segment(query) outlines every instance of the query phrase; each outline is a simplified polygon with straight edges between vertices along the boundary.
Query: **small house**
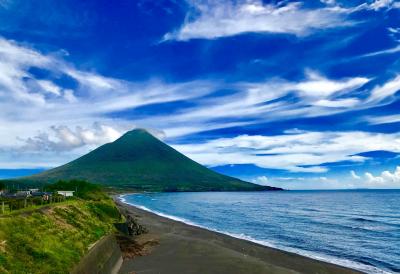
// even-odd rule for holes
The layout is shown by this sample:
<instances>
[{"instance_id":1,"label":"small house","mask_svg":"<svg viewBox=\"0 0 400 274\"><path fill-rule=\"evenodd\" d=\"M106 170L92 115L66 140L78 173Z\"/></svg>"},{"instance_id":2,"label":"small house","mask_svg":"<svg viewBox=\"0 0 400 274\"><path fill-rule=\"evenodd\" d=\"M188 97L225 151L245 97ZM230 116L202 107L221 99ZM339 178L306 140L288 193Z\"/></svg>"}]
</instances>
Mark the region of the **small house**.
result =
<instances>
[{"instance_id":1,"label":"small house","mask_svg":"<svg viewBox=\"0 0 400 274\"><path fill-rule=\"evenodd\" d=\"M48 201L52 195L52 193L50 192L34 192L30 195L32 195L32 197L41 197L44 201Z\"/></svg>"},{"instance_id":2,"label":"small house","mask_svg":"<svg viewBox=\"0 0 400 274\"><path fill-rule=\"evenodd\" d=\"M72 197L74 192L75 191L66 191L62 190L64 191L57 191L58 194L63 196L66 197Z\"/></svg>"},{"instance_id":3,"label":"small house","mask_svg":"<svg viewBox=\"0 0 400 274\"><path fill-rule=\"evenodd\" d=\"M17 191L16 196L17 197L23 198L27 198L27 197L31 196L31 195L30 191Z\"/></svg>"}]
</instances>

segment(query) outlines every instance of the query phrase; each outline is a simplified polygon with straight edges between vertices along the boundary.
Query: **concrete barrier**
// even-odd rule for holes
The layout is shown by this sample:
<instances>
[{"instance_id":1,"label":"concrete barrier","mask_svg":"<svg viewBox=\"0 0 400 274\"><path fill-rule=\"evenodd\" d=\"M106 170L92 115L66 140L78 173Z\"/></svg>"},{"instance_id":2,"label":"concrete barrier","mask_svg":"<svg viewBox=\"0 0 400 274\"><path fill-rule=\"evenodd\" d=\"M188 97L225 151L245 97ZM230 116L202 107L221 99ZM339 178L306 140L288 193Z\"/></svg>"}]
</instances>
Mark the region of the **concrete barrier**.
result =
<instances>
[{"instance_id":1,"label":"concrete barrier","mask_svg":"<svg viewBox=\"0 0 400 274\"><path fill-rule=\"evenodd\" d=\"M114 235L109 235L104 237L95 244L89 251L81 260L77 266L71 271L71 274L117 274L122 264L123 260L121 251L119 246Z\"/></svg>"}]
</instances>

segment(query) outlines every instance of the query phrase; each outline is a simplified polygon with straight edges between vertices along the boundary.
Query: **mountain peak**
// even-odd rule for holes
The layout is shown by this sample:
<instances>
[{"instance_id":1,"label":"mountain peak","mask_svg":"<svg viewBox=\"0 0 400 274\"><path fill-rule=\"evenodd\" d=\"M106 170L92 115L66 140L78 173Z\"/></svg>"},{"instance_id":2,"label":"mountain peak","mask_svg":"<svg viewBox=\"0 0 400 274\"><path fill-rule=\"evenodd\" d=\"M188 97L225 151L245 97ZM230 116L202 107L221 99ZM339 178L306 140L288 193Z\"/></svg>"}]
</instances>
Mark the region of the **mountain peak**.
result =
<instances>
[{"instance_id":1,"label":"mountain peak","mask_svg":"<svg viewBox=\"0 0 400 274\"><path fill-rule=\"evenodd\" d=\"M133 129L129 131L128 131L122 135L122 137L126 136L130 136L140 134L147 134L152 135L147 129L143 128L136 128L134 129Z\"/></svg>"},{"instance_id":2,"label":"mountain peak","mask_svg":"<svg viewBox=\"0 0 400 274\"><path fill-rule=\"evenodd\" d=\"M159 139L149 130L144 128L136 128L127 132L120 137L120 139L123 138L130 138L147 137L151 137Z\"/></svg>"},{"instance_id":3,"label":"mountain peak","mask_svg":"<svg viewBox=\"0 0 400 274\"><path fill-rule=\"evenodd\" d=\"M144 128L137 128L133 129L125 133L125 134L138 133L145 133L150 134L149 130L148 130Z\"/></svg>"}]
</instances>

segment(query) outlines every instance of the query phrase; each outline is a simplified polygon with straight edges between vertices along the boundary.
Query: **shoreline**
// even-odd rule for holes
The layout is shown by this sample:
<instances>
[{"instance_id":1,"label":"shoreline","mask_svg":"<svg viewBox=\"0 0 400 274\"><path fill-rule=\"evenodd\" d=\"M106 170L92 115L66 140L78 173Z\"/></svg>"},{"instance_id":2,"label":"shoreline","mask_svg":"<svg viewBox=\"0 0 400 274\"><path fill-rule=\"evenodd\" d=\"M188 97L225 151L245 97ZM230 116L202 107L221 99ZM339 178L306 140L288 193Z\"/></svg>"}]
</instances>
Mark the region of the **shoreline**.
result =
<instances>
[{"instance_id":1,"label":"shoreline","mask_svg":"<svg viewBox=\"0 0 400 274\"><path fill-rule=\"evenodd\" d=\"M147 255L125 260L119 273L128 273L132 271L138 273L268 273L364 273L358 270L328 262L323 261L273 247L268 246L249 240L240 238L193 224L189 224L176 218L172 219L168 216L161 216L151 211L127 203L123 201L122 195L114 196L115 202L122 212L133 216L143 225L150 230L148 235L139 236L138 240L158 239L159 244L153 247L151 252Z\"/></svg>"}]
</instances>

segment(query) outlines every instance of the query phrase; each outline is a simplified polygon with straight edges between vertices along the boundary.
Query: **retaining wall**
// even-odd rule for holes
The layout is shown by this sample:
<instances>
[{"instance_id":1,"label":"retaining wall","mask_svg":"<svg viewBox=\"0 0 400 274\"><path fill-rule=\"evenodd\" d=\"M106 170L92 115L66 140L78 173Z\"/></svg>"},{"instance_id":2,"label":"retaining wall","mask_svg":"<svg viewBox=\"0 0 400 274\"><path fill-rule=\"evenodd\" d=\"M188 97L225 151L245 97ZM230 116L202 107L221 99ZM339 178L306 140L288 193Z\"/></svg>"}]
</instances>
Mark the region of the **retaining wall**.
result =
<instances>
[{"instance_id":1,"label":"retaining wall","mask_svg":"<svg viewBox=\"0 0 400 274\"><path fill-rule=\"evenodd\" d=\"M74 268L71 274L117 274L122 264L123 260L121 251L119 246L114 235L108 235L103 238L97 242L81 260L79 264Z\"/></svg>"}]
</instances>

